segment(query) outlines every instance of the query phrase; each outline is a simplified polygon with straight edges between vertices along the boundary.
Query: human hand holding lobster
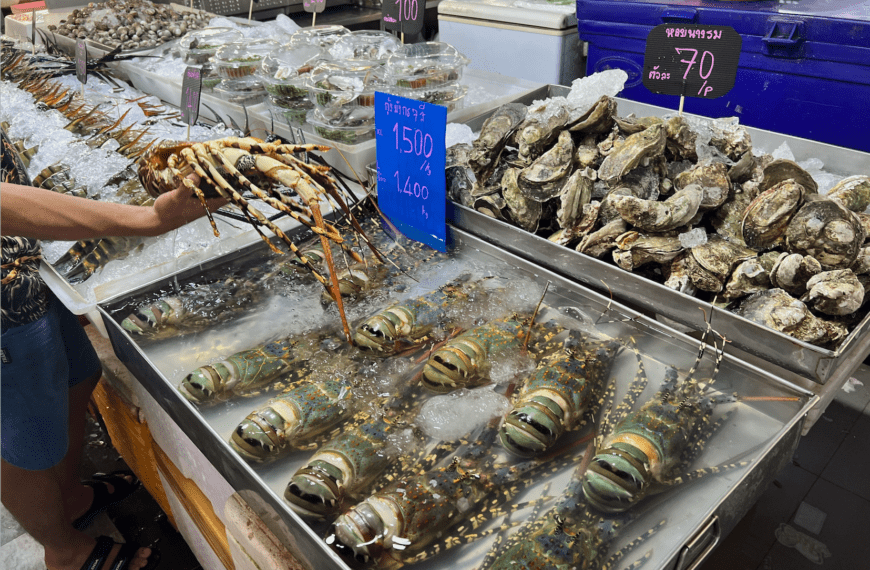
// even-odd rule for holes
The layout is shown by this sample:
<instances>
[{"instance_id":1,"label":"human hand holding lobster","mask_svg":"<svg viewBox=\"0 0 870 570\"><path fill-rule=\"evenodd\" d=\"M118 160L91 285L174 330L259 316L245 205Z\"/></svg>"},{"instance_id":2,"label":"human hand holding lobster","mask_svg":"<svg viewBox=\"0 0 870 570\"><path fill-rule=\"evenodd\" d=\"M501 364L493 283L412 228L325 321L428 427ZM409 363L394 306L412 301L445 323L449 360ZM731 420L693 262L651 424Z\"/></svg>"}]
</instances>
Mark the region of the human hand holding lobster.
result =
<instances>
[{"instance_id":1,"label":"human hand holding lobster","mask_svg":"<svg viewBox=\"0 0 870 570\"><path fill-rule=\"evenodd\" d=\"M153 212L157 219L160 233L172 230L201 217L206 213L199 199L188 189L183 184L174 190L156 197L153 206ZM213 212L229 202L223 198L213 198L206 201L209 211ZM199 184L200 178L197 174L191 173L186 177L195 185Z\"/></svg>"}]
</instances>

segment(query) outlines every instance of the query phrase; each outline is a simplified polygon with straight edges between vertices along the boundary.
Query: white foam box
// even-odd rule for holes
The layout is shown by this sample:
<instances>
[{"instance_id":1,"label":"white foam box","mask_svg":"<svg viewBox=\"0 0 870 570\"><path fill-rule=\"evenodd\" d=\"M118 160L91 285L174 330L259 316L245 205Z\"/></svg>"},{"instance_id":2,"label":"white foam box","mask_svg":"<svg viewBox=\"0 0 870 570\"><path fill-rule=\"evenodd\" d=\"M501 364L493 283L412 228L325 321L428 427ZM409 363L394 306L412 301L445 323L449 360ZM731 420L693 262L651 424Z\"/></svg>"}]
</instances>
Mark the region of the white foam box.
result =
<instances>
[{"instance_id":1,"label":"white foam box","mask_svg":"<svg viewBox=\"0 0 870 570\"><path fill-rule=\"evenodd\" d=\"M512 0L489 0L485 3L468 0L443 0L438 7L439 40L452 45L472 60L469 68L489 71L546 84L570 85L572 80L585 75L584 47L578 37L577 19L572 6L547 7L531 2L519 2Z\"/></svg>"},{"instance_id":2,"label":"white foam box","mask_svg":"<svg viewBox=\"0 0 870 570\"><path fill-rule=\"evenodd\" d=\"M13 37L25 42L30 42L32 30L31 13L26 13L7 15L4 20L4 29L7 36ZM43 21L47 12L46 10L36 11L37 29ZM37 31L35 38L35 43L40 46L43 43Z\"/></svg>"}]
</instances>

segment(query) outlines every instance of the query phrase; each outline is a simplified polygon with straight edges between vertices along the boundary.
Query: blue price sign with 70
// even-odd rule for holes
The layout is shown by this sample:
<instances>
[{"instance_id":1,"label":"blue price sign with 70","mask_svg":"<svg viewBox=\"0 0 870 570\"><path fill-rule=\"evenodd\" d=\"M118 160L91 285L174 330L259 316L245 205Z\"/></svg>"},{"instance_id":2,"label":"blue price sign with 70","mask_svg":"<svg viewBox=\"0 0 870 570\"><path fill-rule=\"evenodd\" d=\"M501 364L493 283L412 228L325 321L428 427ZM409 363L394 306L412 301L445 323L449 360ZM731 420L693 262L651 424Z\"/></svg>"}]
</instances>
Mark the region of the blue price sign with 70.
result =
<instances>
[{"instance_id":1,"label":"blue price sign with 70","mask_svg":"<svg viewBox=\"0 0 870 570\"><path fill-rule=\"evenodd\" d=\"M404 235L442 252L446 252L445 191L445 157L446 107L379 92L375 93L375 119L378 174L378 200L381 211Z\"/></svg>"}]
</instances>

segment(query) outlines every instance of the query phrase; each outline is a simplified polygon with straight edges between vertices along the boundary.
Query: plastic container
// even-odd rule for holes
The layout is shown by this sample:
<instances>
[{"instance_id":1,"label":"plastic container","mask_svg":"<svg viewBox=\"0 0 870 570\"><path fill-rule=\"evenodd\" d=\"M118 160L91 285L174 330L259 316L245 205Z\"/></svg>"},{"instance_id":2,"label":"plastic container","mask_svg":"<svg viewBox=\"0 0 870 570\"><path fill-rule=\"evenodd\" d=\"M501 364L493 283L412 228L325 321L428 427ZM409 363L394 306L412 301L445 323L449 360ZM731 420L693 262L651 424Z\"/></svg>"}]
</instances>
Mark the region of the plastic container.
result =
<instances>
[{"instance_id":1,"label":"plastic container","mask_svg":"<svg viewBox=\"0 0 870 570\"><path fill-rule=\"evenodd\" d=\"M385 75L389 84L402 88L428 90L456 84L460 81L464 68L470 63L469 59L457 51L452 45L442 42L425 42L405 46L401 51L393 54L387 59L385 66Z\"/></svg>"},{"instance_id":2,"label":"plastic container","mask_svg":"<svg viewBox=\"0 0 870 570\"><path fill-rule=\"evenodd\" d=\"M253 75L260 66L263 59L272 51L280 46L275 40L257 39L237 42L228 44L218 49L214 57L214 62L219 76L224 79L237 79L248 76Z\"/></svg>"},{"instance_id":3,"label":"plastic container","mask_svg":"<svg viewBox=\"0 0 870 570\"><path fill-rule=\"evenodd\" d=\"M381 67L376 64L360 62L331 61L322 63L310 72L307 82L309 97L321 117L334 126L359 126L364 122L374 125L374 92L384 87L384 81Z\"/></svg>"},{"instance_id":4,"label":"plastic container","mask_svg":"<svg viewBox=\"0 0 870 570\"><path fill-rule=\"evenodd\" d=\"M227 44L243 40L243 34L238 30L226 27L215 27L189 32L179 41L179 52L185 63L192 65L201 65L207 63L215 54L219 48Z\"/></svg>"},{"instance_id":5,"label":"plastic container","mask_svg":"<svg viewBox=\"0 0 870 570\"><path fill-rule=\"evenodd\" d=\"M317 109L312 109L307 113L306 120L315 134L327 140L342 143L348 145L354 145L372 139L374 135L374 121L373 114L371 120L364 118L360 120L361 124L357 124L353 121L337 120L331 120L321 115Z\"/></svg>"},{"instance_id":6,"label":"plastic container","mask_svg":"<svg viewBox=\"0 0 870 570\"><path fill-rule=\"evenodd\" d=\"M444 106L451 112L462 108L468 89L465 85L454 84L430 89L421 89L407 88L391 86L387 88L390 93L408 98Z\"/></svg>"},{"instance_id":7,"label":"plastic container","mask_svg":"<svg viewBox=\"0 0 870 570\"><path fill-rule=\"evenodd\" d=\"M322 49L314 45L290 43L280 47L265 57L257 74L261 78L268 95L268 103L274 114L281 117L289 126L300 126L304 123L307 112L315 107L309 100L306 82L307 75L326 54Z\"/></svg>"},{"instance_id":8,"label":"plastic container","mask_svg":"<svg viewBox=\"0 0 870 570\"><path fill-rule=\"evenodd\" d=\"M238 79L222 79L220 83L214 87L214 93L224 101L234 104L246 106L264 102L268 96L262 82L259 78L252 76L248 76Z\"/></svg>"},{"instance_id":9,"label":"plastic container","mask_svg":"<svg viewBox=\"0 0 870 570\"><path fill-rule=\"evenodd\" d=\"M647 35L657 25L668 22L732 26L742 38L742 49L734 87L728 94L716 99L685 98L684 111L709 117L739 116L741 124L869 152L870 142L867 132L870 121L870 17L866 0L775 2L693 2L689 5L675 6L665 0L627 1L577 0L579 38L588 43L587 75L604 69L621 68L630 75L621 97L672 109L679 106L679 97L652 93L643 86L641 77Z\"/></svg>"},{"instance_id":10,"label":"plastic container","mask_svg":"<svg viewBox=\"0 0 870 570\"><path fill-rule=\"evenodd\" d=\"M325 49L331 46L342 37L351 33L348 29L343 26L337 25L320 25L301 29L297 31L291 36L290 43L295 45L308 44Z\"/></svg>"},{"instance_id":11,"label":"plastic container","mask_svg":"<svg viewBox=\"0 0 870 570\"><path fill-rule=\"evenodd\" d=\"M336 60L357 61L362 62L366 61L383 63L393 54L402 51L403 46L397 37L388 32L371 30L360 30L341 37L328 50L331 57Z\"/></svg>"}]
</instances>

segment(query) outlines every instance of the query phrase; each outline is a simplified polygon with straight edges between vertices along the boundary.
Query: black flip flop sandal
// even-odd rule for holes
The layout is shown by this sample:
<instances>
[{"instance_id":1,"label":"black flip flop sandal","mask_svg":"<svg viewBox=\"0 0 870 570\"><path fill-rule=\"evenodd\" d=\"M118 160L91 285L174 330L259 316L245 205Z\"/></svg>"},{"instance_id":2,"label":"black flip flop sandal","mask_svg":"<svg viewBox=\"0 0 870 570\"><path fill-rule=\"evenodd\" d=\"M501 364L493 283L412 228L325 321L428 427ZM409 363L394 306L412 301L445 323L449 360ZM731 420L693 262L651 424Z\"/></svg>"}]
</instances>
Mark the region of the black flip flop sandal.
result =
<instances>
[{"instance_id":1,"label":"black flip flop sandal","mask_svg":"<svg viewBox=\"0 0 870 570\"><path fill-rule=\"evenodd\" d=\"M105 536L101 536L96 539L97 543L80 570L103 570L103 565L111 553L112 548L117 544L112 538ZM126 543L122 544L114 561L106 570L128 570L130 562L134 559L139 546ZM155 549L151 547L151 553L148 558L148 563L140 570L153 570L159 565L160 557L159 552Z\"/></svg>"},{"instance_id":2,"label":"black flip flop sandal","mask_svg":"<svg viewBox=\"0 0 870 570\"><path fill-rule=\"evenodd\" d=\"M93 476L93 480L82 483L94 488L94 496L90 508L72 523L75 529L82 530L88 527L97 515L109 506L117 503L129 496L139 487L140 483L130 471L121 470L106 474L98 473ZM115 490L109 494L107 483L112 485ZM133 482L126 481L125 476L133 476Z\"/></svg>"}]
</instances>

